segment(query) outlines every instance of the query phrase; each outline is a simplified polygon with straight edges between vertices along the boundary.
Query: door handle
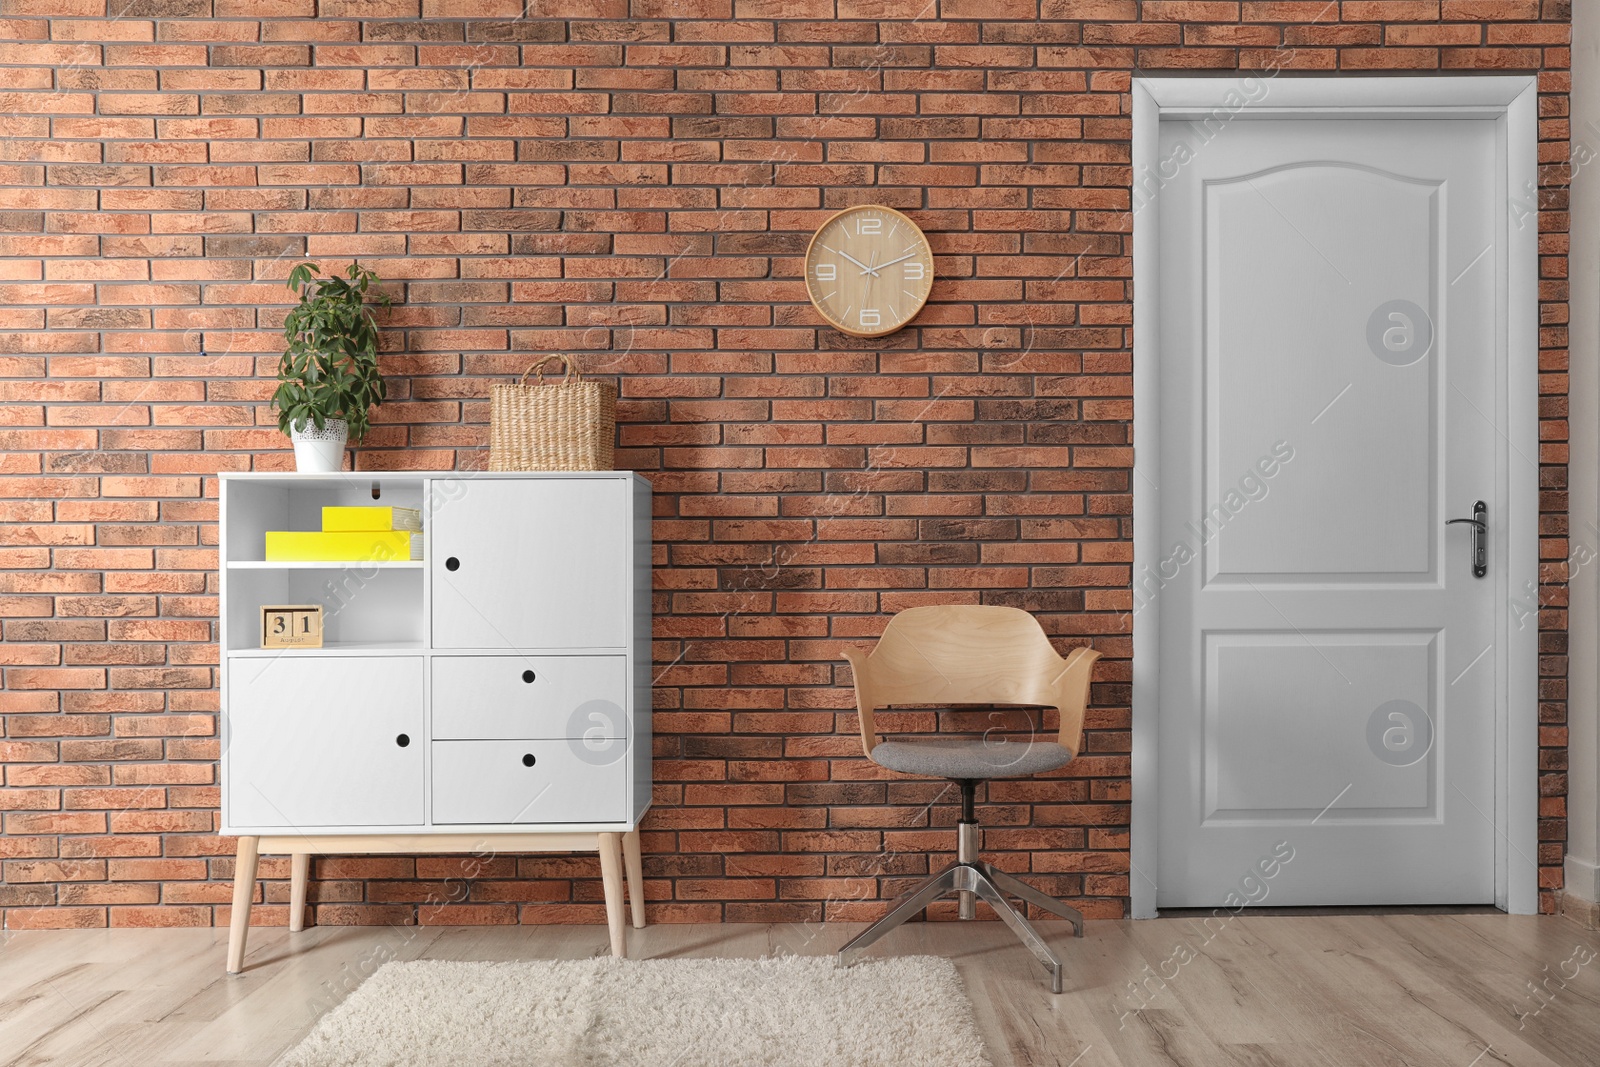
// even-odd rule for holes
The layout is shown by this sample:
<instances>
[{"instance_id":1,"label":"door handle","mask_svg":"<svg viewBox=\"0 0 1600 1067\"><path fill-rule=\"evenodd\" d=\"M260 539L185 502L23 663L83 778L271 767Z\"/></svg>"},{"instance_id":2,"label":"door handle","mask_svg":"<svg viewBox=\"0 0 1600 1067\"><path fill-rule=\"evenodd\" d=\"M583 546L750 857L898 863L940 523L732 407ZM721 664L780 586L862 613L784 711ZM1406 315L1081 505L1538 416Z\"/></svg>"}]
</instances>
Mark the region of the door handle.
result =
<instances>
[{"instance_id":1,"label":"door handle","mask_svg":"<svg viewBox=\"0 0 1600 1067\"><path fill-rule=\"evenodd\" d=\"M1472 517L1447 520L1446 526L1459 523L1471 525L1471 546L1473 575L1478 578L1484 577L1487 571L1486 552L1486 535L1487 531L1486 512L1486 503L1480 499L1474 504Z\"/></svg>"}]
</instances>

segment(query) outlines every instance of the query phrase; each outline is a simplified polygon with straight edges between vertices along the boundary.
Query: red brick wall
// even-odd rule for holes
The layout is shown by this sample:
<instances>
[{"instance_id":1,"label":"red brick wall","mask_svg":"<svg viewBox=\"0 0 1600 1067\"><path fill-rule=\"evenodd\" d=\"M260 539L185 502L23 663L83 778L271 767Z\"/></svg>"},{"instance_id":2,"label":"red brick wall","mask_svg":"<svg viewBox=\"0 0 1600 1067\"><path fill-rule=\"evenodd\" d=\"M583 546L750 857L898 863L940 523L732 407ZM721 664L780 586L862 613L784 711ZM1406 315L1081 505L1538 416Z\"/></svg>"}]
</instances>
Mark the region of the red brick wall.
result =
<instances>
[{"instance_id":1,"label":"red brick wall","mask_svg":"<svg viewBox=\"0 0 1600 1067\"><path fill-rule=\"evenodd\" d=\"M215 473L290 465L268 407L290 265L360 257L393 283L385 363L392 395L357 459L362 468L478 468L484 461L487 388L545 350L578 351L621 381L621 463L649 473L657 487L657 804L647 823L648 887L656 920L863 918L952 845L953 800L939 785L880 774L861 759L837 655L907 605L956 600L1033 609L1065 645L1090 641L1104 653L1082 758L1063 776L993 786L985 847L1095 916L1121 915L1128 890L1130 514L1129 94L1133 70L1533 70L1541 76L1544 454L1543 885L1559 886L1564 810L1565 306L1568 8L1567 0L532 0L431 0L187 0L0 1L0 591L4 785L0 891L5 927L206 924L226 920L232 842L216 837ZM600 896L590 860L495 857L464 871L461 859L332 859L318 863L319 920L334 923L596 921ZM929 233L941 278L915 326L877 343L825 330L804 299L798 256L828 211L865 200L907 209ZM286 884L269 881L265 921L282 921Z\"/></svg>"}]
</instances>

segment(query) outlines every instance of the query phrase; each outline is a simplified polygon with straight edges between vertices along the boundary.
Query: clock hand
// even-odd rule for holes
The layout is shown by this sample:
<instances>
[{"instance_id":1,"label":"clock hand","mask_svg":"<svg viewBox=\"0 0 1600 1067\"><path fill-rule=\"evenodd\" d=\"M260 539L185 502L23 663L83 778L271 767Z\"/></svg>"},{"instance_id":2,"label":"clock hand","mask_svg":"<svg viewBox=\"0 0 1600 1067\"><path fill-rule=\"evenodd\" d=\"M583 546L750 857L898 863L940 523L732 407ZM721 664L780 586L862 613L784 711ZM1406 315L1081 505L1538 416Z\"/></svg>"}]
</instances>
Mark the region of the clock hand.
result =
<instances>
[{"instance_id":1,"label":"clock hand","mask_svg":"<svg viewBox=\"0 0 1600 1067\"><path fill-rule=\"evenodd\" d=\"M836 250L826 245L822 245L825 249L838 255L842 256L854 264L863 268L864 272L872 273L876 277L876 269L863 263L843 251Z\"/></svg>"},{"instance_id":2,"label":"clock hand","mask_svg":"<svg viewBox=\"0 0 1600 1067\"><path fill-rule=\"evenodd\" d=\"M896 264L907 259L912 258L917 255L917 251L912 251L893 260L888 261L882 264L878 264L875 269L880 270L888 266Z\"/></svg>"}]
</instances>

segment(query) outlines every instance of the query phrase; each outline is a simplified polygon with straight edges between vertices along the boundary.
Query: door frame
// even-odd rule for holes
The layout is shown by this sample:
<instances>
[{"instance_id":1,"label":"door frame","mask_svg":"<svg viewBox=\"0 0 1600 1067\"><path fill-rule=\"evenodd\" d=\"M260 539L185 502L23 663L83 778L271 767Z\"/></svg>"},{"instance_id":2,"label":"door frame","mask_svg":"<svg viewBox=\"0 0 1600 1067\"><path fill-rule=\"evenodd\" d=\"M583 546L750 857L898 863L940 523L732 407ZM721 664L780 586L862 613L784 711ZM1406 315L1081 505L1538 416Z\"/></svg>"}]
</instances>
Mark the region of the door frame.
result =
<instances>
[{"instance_id":1,"label":"door frame","mask_svg":"<svg viewBox=\"0 0 1600 1067\"><path fill-rule=\"evenodd\" d=\"M1244 78L1134 78L1132 85L1132 189L1134 312L1133 584L1160 559L1160 426L1157 418L1138 419L1141 411L1159 411L1159 190L1163 180L1158 131L1162 120L1193 120L1213 136L1224 136L1228 122L1290 117L1490 118L1498 121L1502 218L1508 288L1505 341L1498 351L1496 424L1502 436L1495 480L1507 493L1505 535L1495 547L1496 599L1506 607L1496 622L1495 906L1514 914L1538 913L1537 829L1538 799L1538 312L1537 83L1533 76L1277 77L1274 71ZM1133 918L1156 916L1158 840L1159 618L1162 597L1151 597L1133 620L1130 889Z\"/></svg>"}]
</instances>

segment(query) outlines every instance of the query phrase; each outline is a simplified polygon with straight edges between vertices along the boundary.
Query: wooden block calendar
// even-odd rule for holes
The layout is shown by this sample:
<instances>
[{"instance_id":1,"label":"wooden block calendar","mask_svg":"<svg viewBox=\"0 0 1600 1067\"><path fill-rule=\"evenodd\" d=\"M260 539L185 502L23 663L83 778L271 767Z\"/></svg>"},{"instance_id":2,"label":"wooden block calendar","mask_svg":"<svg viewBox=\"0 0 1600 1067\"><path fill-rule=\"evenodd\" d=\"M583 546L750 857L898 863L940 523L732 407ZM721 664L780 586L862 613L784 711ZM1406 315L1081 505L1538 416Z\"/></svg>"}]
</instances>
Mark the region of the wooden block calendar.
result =
<instances>
[{"instance_id":1,"label":"wooden block calendar","mask_svg":"<svg viewBox=\"0 0 1600 1067\"><path fill-rule=\"evenodd\" d=\"M323 607L318 604L265 606L261 607L261 648L319 648L323 646Z\"/></svg>"}]
</instances>

